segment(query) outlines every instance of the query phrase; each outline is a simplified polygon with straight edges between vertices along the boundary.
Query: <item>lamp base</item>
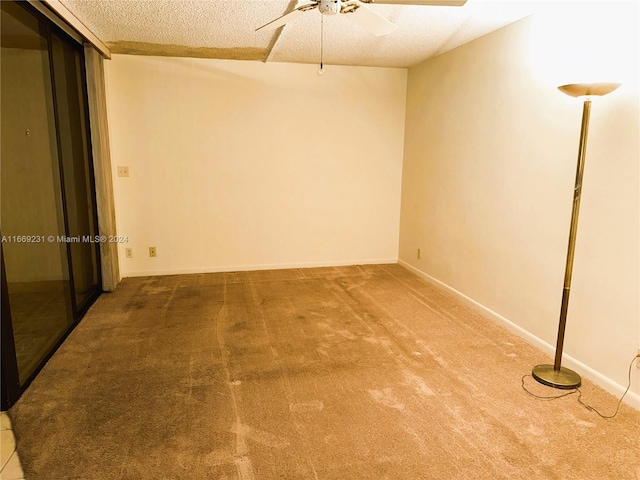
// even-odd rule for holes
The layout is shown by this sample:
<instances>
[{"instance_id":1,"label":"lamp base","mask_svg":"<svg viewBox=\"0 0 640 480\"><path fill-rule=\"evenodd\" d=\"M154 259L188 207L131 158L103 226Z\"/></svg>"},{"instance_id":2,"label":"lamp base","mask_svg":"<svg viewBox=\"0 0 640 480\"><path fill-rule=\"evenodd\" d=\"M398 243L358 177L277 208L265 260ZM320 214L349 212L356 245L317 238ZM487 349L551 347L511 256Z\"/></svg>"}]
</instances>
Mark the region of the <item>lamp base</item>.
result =
<instances>
[{"instance_id":1,"label":"lamp base","mask_svg":"<svg viewBox=\"0 0 640 480\"><path fill-rule=\"evenodd\" d=\"M581 377L574 371L562 366L559 370L555 370L553 365L542 364L534 367L532 371L532 376L539 382L545 385L560 389L571 389L578 388L581 384Z\"/></svg>"}]
</instances>

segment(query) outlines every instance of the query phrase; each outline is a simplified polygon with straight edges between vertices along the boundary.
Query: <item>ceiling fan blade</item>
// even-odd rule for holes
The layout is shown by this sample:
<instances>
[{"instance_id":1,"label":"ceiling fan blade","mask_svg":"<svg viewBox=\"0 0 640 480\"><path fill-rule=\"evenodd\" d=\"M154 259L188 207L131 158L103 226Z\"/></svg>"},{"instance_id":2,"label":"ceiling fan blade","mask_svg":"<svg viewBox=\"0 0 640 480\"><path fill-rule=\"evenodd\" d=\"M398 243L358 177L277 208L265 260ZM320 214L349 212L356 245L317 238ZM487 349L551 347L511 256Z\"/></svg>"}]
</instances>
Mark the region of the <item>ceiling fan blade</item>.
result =
<instances>
[{"instance_id":1,"label":"ceiling fan blade","mask_svg":"<svg viewBox=\"0 0 640 480\"><path fill-rule=\"evenodd\" d=\"M349 18L359 25L377 36L383 36L395 32L399 27L385 18L362 5L354 11L347 14L347 18Z\"/></svg>"},{"instance_id":2,"label":"ceiling fan blade","mask_svg":"<svg viewBox=\"0 0 640 480\"><path fill-rule=\"evenodd\" d=\"M461 6L465 4L467 0L360 0L361 2L369 4L386 4L409 5L439 6Z\"/></svg>"},{"instance_id":3,"label":"ceiling fan blade","mask_svg":"<svg viewBox=\"0 0 640 480\"><path fill-rule=\"evenodd\" d=\"M292 11L262 26L256 29L255 31L268 30L273 30L278 28L291 21L296 19L301 16L307 11L317 7L317 4L310 4L299 7Z\"/></svg>"}]
</instances>

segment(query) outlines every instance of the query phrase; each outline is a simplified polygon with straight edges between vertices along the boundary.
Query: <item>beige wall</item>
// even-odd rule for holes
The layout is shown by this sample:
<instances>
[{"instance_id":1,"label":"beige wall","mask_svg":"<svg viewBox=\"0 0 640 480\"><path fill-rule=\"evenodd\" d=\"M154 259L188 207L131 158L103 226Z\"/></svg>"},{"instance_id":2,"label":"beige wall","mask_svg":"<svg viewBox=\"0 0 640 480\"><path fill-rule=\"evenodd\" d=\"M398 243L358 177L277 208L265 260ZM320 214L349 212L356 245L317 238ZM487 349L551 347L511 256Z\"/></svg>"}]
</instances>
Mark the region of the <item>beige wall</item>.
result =
<instances>
[{"instance_id":1,"label":"beige wall","mask_svg":"<svg viewBox=\"0 0 640 480\"><path fill-rule=\"evenodd\" d=\"M559 93L554 82L570 80L573 47L583 39L594 45L614 37L618 43L605 54L609 64L620 68L614 74L626 82L618 91L594 103L592 115L565 348L569 365L619 395L626 384L628 367L640 344L639 219L640 130L638 84L638 3L628 2L622 6L632 10L614 18L598 14L594 30L576 29L581 17L566 16L563 22L543 14L523 20L409 69L399 257L401 262L467 297L470 302L548 351L555 345L574 182L582 102ZM639 406L639 370L634 368L633 402ZM597 65L598 58L593 50L585 49Z\"/></svg>"},{"instance_id":2,"label":"beige wall","mask_svg":"<svg viewBox=\"0 0 640 480\"><path fill-rule=\"evenodd\" d=\"M107 101L112 152L118 235L127 236L135 257L126 260L123 245L119 247L122 276L156 274L397 261L407 70L329 66L324 76L317 75L317 66L216 60L116 55L106 65ZM130 178L118 178L115 170L120 164L130 167ZM157 258L148 257L148 246L157 246Z\"/></svg>"}]
</instances>

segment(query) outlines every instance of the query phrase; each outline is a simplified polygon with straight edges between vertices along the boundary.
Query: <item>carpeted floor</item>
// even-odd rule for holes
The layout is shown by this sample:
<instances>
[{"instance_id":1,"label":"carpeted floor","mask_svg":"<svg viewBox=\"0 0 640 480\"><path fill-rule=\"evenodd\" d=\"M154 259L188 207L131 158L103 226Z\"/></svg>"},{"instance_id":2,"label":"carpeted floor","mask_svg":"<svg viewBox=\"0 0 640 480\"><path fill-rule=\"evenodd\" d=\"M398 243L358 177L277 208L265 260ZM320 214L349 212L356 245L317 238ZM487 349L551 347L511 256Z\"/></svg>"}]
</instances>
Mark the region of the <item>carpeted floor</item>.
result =
<instances>
[{"instance_id":1,"label":"carpeted floor","mask_svg":"<svg viewBox=\"0 0 640 480\"><path fill-rule=\"evenodd\" d=\"M606 421L578 404L575 394L552 402L533 399L521 389L521 379L534 364L550 361L547 356L397 265L384 265L124 279L115 293L103 295L10 412L27 480L206 479L435 479L524 479L637 480L640 476L640 413L623 405L617 417ZM611 412L617 399L585 381L582 399ZM539 394L558 394L528 378L525 383Z\"/></svg>"}]
</instances>

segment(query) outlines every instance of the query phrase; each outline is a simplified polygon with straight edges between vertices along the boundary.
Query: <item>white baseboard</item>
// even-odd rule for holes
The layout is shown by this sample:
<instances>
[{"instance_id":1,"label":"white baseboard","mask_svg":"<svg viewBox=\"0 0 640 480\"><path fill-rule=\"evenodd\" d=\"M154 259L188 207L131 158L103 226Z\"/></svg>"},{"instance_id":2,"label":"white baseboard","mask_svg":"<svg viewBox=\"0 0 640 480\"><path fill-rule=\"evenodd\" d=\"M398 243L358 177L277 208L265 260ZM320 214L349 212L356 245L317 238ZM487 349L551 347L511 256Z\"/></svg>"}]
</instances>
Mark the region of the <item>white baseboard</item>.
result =
<instances>
[{"instance_id":1,"label":"white baseboard","mask_svg":"<svg viewBox=\"0 0 640 480\"><path fill-rule=\"evenodd\" d=\"M217 273L247 271L272 270L278 270L300 268L335 267L361 265L388 264L398 264L398 258L383 258L381 259L338 260L332 261L322 261L276 264L227 265L219 266L201 267L189 269L158 270L148 271L140 271L126 272L122 273L122 278L133 277L171 275L188 274ZM124 271L120 266L121 272Z\"/></svg>"},{"instance_id":2,"label":"white baseboard","mask_svg":"<svg viewBox=\"0 0 640 480\"><path fill-rule=\"evenodd\" d=\"M450 293L475 310L494 321L525 340L532 345L553 356L556 348L518 325L455 289L415 267L403 260L399 259L398 263L405 268L416 274L430 283ZM592 381L610 393L618 397L622 396L626 388L585 364L564 353L561 361L563 365L575 371L582 376ZM624 403L640 411L640 395L630 390L625 397Z\"/></svg>"}]
</instances>

